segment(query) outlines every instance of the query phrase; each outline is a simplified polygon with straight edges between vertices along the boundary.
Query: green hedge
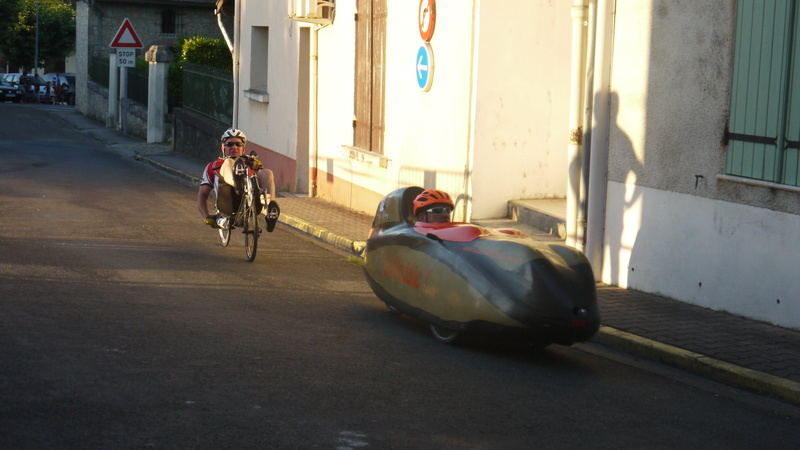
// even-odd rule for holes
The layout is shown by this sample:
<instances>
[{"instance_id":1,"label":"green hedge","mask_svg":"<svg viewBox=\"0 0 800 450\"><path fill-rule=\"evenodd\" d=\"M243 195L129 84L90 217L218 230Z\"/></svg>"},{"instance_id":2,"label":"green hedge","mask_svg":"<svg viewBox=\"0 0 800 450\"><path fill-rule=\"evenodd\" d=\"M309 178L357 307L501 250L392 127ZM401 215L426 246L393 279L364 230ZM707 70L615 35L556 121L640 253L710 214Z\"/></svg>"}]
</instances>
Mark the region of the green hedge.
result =
<instances>
[{"instance_id":1,"label":"green hedge","mask_svg":"<svg viewBox=\"0 0 800 450\"><path fill-rule=\"evenodd\" d=\"M168 88L169 94L168 103L170 108L182 105L183 91L183 63L190 63L213 68L232 74L232 56L224 40L208 38L200 36L187 37L181 36L177 41L175 49L175 60L170 66L168 78Z\"/></svg>"}]
</instances>

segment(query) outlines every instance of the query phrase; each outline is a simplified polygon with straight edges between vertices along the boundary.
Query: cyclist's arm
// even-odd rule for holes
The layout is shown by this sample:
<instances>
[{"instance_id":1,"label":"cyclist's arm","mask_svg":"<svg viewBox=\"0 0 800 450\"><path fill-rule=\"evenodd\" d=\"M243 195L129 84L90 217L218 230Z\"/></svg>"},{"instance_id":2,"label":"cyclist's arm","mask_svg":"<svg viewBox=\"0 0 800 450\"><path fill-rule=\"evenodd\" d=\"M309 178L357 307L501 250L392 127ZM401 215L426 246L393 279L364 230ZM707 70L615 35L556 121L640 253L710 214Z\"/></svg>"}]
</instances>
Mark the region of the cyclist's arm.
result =
<instances>
[{"instance_id":1,"label":"cyclist's arm","mask_svg":"<svg viewBox=\"0 0 800 450\"><path fill-rule=\"evenodd\" d=\"M203 219L207 218L209 214L207 202L211 191L214 190L212 186L207 184L203 184L199 187L197 199L199 212L200 212Z\"/></svg>"}]
</instances>

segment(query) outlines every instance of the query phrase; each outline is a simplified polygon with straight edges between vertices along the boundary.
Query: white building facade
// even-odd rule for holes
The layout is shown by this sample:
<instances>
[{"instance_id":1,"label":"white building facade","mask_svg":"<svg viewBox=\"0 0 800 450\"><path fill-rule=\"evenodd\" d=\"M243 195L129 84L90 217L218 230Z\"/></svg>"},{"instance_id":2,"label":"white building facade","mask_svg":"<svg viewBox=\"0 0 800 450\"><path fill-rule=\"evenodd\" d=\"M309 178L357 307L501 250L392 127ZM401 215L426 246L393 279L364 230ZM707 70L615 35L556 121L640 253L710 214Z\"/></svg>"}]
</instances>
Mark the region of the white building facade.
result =
<instances>
[{"instance_id":1,"label":"white building facade","mask_svg":"<svg viewBox=\"0 0 800 450\"><path fill-rule=\"evenodd\" d=\"M288 20L293 3L241 1L241 67L238 124L256 142L274 154L281 186L301 191L315 191L316 195L355 209L372 213L383 195L399 187L415 185L446 190L458 198L461 217L504 217L510 198L551 198L565 195L567 116L569 66L561 63L570 50L569 5L535 6L529 1L490 2L437 0L434 32L429 42L434 61L428 72L433 81L426 92L417 82L418 50L425 45L419 27L419 2L391 0L373 1L338 0L333 23L324 25ZM370 37L357 39L357 23L371 22ZM356 128L364 126L371 138L358 139ZM513 16L521 19L509 21L508 6L518 6ZM564 35L559 39L551 39L556 32Z\"/></svg>"},{"instance_id":2,"label":"white building facade","mask_svg":"<svg viewBox=\"0 0 800 450\"><path fill-rule=\"evenodd\" d=\"M568 229L579 230L573 243L586 249L599 280L794 328L800 328L800 277L790 275L800 264L800 190L791 175L796 142L789 119L778 121L778 157L754 163L774 141L769 130L734 121L738 113L770 108L737 100L775 81L747 81L733 76L751 65L742 54L743 42L764 43L762 36L741 31L750 18L766 14L757 1L578 0L553 2L467 0L307 0L236 2L238 71L235 123L266 158L281 189L304 192L371 215L383 195L399 187L415 185L446 190L456 199L458 221L505 217L509 199L563 198L568 200ZM778 81L786 101L774 100L783 118L791 118L791 83ZM791 81L792 68L773 57L774 72ZM771 162L779 176L766 176L756 169ZM786 55L796 50L786 37ZM432 36L430 11L435 6ZM776 2L794 7L795 0Z\"/></svg>"}]
</instances>

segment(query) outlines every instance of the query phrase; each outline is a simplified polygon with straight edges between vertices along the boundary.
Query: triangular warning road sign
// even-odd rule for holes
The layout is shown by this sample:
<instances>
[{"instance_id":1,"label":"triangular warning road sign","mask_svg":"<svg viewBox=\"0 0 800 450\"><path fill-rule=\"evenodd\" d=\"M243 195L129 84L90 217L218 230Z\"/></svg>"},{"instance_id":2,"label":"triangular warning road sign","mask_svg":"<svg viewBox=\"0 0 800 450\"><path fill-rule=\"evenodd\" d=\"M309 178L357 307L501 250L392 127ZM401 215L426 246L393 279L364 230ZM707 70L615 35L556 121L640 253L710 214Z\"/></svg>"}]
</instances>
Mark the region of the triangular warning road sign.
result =
<instances>
[{"instance_id":1,"label":"triangular warning road sign","mask_svg":"<svg viewBox=\"0 0 800 450\"><path fill-rule=\"evenodd\" d=\"M143 45L128 18L125 18L110 45L113 48L142 48Z\"/></svg>"}]
</instances>

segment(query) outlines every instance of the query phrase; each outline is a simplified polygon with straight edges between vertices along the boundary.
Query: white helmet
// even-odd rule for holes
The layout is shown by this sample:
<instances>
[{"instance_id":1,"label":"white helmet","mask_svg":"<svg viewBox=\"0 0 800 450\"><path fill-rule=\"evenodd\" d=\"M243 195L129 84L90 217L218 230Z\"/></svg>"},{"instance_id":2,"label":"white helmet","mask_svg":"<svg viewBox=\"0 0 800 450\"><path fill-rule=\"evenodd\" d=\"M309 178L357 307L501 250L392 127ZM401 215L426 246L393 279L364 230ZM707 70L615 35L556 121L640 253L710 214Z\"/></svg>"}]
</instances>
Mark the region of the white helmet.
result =
<instances>
[{"instance_id":1,"label":"white helmet","mask_svg":"<svg viewBox=\"0 0 800 450\"><path fill-rule=\"evenodd\" d=\"M221 142L225 142L228 139L233 137L240 138L244 144L247 140L245 134L240 130L231 127L224 132L221 138Z\"/></svg>"}]
</instances>

